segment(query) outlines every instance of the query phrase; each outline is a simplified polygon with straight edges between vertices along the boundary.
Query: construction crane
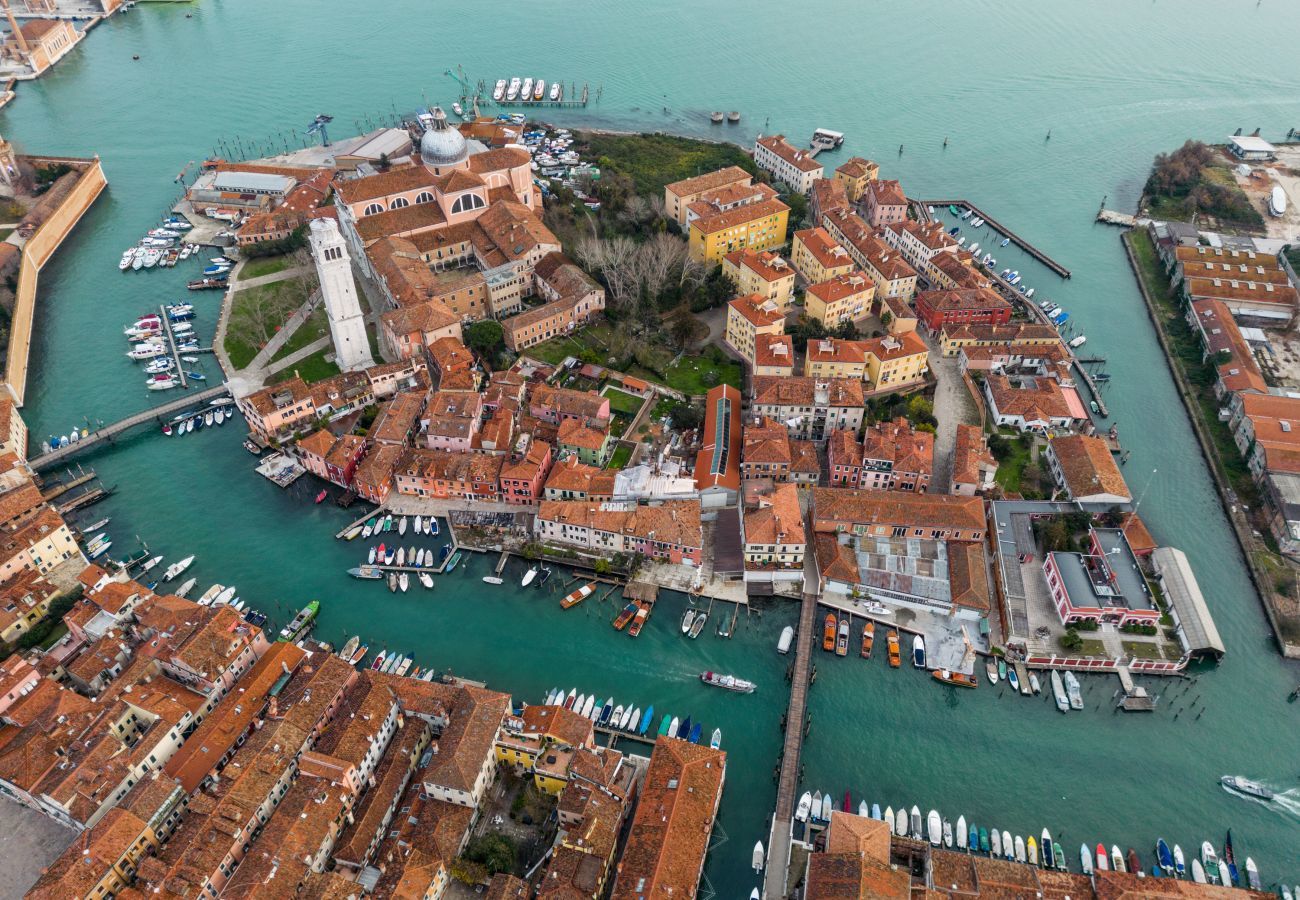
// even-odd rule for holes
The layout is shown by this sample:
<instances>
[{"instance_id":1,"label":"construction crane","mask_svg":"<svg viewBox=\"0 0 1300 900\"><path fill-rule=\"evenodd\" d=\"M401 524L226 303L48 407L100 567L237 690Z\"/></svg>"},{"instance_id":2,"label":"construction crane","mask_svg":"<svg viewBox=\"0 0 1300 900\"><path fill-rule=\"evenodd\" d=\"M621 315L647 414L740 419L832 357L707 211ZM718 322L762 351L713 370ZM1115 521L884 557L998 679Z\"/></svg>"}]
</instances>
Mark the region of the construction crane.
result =
<instances>
[{"instance_id":1,"label":"construction crane","mask_svg":"<svg viewBox=\"0 0 1300 900\"><path fill-rule=\"evenodd\" d=\"M322 141L322 146L329 147L330 143L326 126L333 120L333 116L325 114L319 114L308 127L304 133L310 135L319 133Z\"/></svg>"}]
</instances>

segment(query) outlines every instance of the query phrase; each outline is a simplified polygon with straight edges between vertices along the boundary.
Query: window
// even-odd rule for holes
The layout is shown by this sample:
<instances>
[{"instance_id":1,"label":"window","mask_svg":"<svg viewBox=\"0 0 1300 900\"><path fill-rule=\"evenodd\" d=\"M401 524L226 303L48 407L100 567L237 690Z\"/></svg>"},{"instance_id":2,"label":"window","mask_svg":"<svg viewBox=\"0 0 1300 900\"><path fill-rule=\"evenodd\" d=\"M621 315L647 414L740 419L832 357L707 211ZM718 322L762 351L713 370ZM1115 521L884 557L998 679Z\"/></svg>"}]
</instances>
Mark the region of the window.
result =
<instances>
[{"instance_id":1,"label":"window","mask_svg":"<svg viewBox=\"0 0 1300 900\"><path fill-rule=\"evenodd\" d=\"M422 191L416 196L415 201L416 204L420 204L432 202L434 199L433 195L427 191Z\"/></svg>"},{"instance_id":2,"label":"window","mask_svg":"<svg viewBox=\"0 0 1300 900\"><path fill-rule=\"evenodd\" d=\"M396 197L390 204L389 208L394 210L397 209L404 208L410 205L408 200L402 197Z\"/></svg>"},{"instance_id":3,"label":"window","mask_svg":"<svg viewBox=\"0 0 1300 900\"><path fill-rule=\"evenodd\" d=\"M452 214L457 213L466 212L482 208L486 205L483 199L476 194L468 193L457 198L452 207Z\"/></svg>"},{"instance_id":4,"label":"window","mask_svg":"<svg viewBox=\"0 0 1300 900\"><path fill-rule=\"evenodd\" d=\"M368 216L375 215L383 211L383 207L377 203L372 203L367 205L363 211L363 216Z\"/></svg>"}]
</instances>

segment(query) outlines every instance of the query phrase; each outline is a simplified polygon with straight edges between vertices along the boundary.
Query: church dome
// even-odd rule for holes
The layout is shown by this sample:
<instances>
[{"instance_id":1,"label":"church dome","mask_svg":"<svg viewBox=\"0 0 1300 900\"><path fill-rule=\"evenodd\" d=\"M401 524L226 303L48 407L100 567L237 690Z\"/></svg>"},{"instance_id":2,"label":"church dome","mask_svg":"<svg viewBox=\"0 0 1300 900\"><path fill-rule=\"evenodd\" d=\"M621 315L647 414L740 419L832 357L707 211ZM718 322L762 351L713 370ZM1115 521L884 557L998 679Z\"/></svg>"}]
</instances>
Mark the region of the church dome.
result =
<instances>
[{"instance_id":1,"label":"church dome","mask_svg":"<svg viewBox=\"0 0 1300 900\"><path fill-rule=\"evenodd\" d=\"M468 155L467 142L458 130L450 126L442 109L435 106L432 111L432 125L423 135L420 142L420 154L422 162L428 166L438 168L454 165L465 160Z\"/></svg>"}]
</instances>

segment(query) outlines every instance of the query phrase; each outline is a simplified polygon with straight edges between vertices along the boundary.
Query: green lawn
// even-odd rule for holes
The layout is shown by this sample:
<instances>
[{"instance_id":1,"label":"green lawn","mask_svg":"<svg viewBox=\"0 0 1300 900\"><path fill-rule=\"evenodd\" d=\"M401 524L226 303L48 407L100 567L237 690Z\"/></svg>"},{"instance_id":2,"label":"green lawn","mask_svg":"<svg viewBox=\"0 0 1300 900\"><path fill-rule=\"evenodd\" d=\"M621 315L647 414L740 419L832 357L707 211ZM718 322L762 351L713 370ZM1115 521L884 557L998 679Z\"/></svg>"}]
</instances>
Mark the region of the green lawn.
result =
<instances>
[{"instance_id":1,"label":"green lawn","mask_svg":"<svg viewBox=\"0 0 1300 900\"><path fill-rule=\"evenodd\" d=\"M602 394L610 400L611 409L616 412L625 414L629 416L635 416L644 402L643 398L612 387L607 387Z\"/></svg>"},{"instance_id":2,"label":"green lawn","mask_svg":"<svg viewBox=\"0 0 1300 900\"><path fill-rule=\"evenodd\" d=\"M1025 467L1031 462L1031 446L1026 442L1022 442L1017 434L1003 434L1008 450L1006 457L998 461L998 469L994 479L1006 493L1022 493L1022 477Z\"/></svg>"},{"instance_id":3,"label":"green lawn","mask_svg":"<svg viewBox=\"0 0 1300 900\"><path fill-rule=\"evenodd\" d=\"M1141 641L1135 641L1126 640L1120 641L1125 653L1129 656L1146 659L1164 659L1158 644Z\"/></svg>"},{"instance_id":4,"label":"green lawn","mask_svg":"<svg viewBox=\"0 0 1300 900\"><path fill-rule=\"evenodd\" d=\"M591 350L600 364L606 364L613 345L621 346L623 342L608 322L601 322L582 328L570 335L559 337L527 349L522 354L557 366L567 357L581 357L583 351Z\"/></svg>"},{"instance_id":5,"label":"green lawn","mask_svg":"<svg viewBox=\"0 0 1300 900\"><path fill-rule=\"evenodd\" d=\"M276 354L272 357L272 361L278 361L298 351L319 338L328 335L328 321L323 305L316 308L307 319L290 337Z\"/></svg>"},{"instance_id":6,"label":"green lawn","mask_svg":"<svg viewBox=\"0 0 1300 900\"><path fill-rule=\"evenodd\" d=\"M743 369L741 364L719 354L719 358L685 357L669 368L665 375L665 384L688 395L697 395L706 394L710 388L719 384L727 384L739 389L742 385ZM705 376L712 372L716 377L711 379Z\"/></svg>"},{"instance_id":7,"label":"green lawn","mask_svg":"<svg viewBox=\"0 0 1300 900\"><path fill-rule=\"evenodd\" d=\"M224 347L235 369L245 368L284 322L307 299L307 285L302 279L291 279L283 281L234 291Z\"/></svg>"},{"instance_id":8,"label":"green lawn","mask_svg":"<svg viewBox=\"0 0 1300 900\"><path fill-rule=\"evenodd\" d=\"M273 376L270 383L279 383L293 377L296 372L305 382L312 383L321 381L339 373L339 368L334 362L325 360L326 355L333 352L333 347L327 347L299 361L291 367L280 372Z\"/></svg>"},{"instance_id":9,"label":"green lawn","mask_svg":"<svg viewBox=\"0 0 1300 900\"><path fill-rule=\"evenodd\" d=\"M621 469L625 468L630 460L632 453L632 446L621 442L616 448L609 461L606 468L611 469Z\"/></svg>"},{"instance_id":10,"label":"green lawn","mask_svg":"<svg viewBox=\"0 0 1300 900\"><path fill-rule=\"evenodd\" d=\"M240 279L251 279L277 273L293 265L293 259L287 254L272 256L251 259L246 261L240 272Z\"/></svg>"},{"instance_id":11,"label":"green lawn","mask_svg":"<svg viewBox=\"0 0 1300 900\"><path fill-rule=\"evenodd\" d=\"M1071 653L1085 656L1106 657L1107 653L1102 641L1095 639L1084 638L1081 647L1076 651L1068 651Z\"/></svg>"},{"instance_id":12,"label":"green lawn","mask_svg":"<svg viewBox=\"0 0 1300 900\"><path fill-rule=\"evenodd\" d=\"M624 174L631 178L638 194L662 197L664 185L733 165L739 166L752 174L757 172L750 154L737 145L661 134L616 135L579 132L576 136L579 143L587 146L587 156L594 157L603 174L607 172Z\"/></svg>"}]
</instances>

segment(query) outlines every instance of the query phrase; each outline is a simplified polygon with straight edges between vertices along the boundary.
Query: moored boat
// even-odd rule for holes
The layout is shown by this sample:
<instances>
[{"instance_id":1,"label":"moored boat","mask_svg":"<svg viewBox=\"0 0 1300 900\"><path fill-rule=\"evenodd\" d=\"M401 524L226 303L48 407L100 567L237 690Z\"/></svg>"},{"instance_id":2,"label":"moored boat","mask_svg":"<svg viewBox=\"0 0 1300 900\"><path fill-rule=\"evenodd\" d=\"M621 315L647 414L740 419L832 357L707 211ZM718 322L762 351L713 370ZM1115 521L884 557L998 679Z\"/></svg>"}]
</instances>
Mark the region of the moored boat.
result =
<instances>
[{"instance_id":1,"label":"moored boat","mask_svg":"<svg viewBox=\"0 0 1300 900\"><path fill-rule=\"evenodd\" d=\"M862 658L869 659L871 656L874 640L874 621L868 620L863 627L860 654Z\"/></svg>"},{"instance_id":2,"label":"moored boat","mask_svg":"<svg viewBox=\"0 0 1300 900\"><path fill-rule=\"evenodd\" d=\"M976 688L978 684L977 680L974 676L964 673L958 672L954 672L944 669L940 669L932 671L932 677L943 683L965 688Z\"/></svg>"},{"instance_id":3,"label":"moored boat","mask_svg":"<svg viewBox=\"0 0 1300 900\"><path fill-rule=\"evenodd\" d=\"M835 647L835 643L837 624L836 616L832 613L828 613L824 619L823 642L823 651L832 652Z\"/></svg>"},{"instance_id":4,"label":"moored boat","mask_svg":"<svg viewBox=\"0 0 1300 900\"><path fill-rule=\"evenodd\" d=\"M1067 670L1062 677L1064 682L1070 708L1077 711L1083 709L1083 701L1079 681L1072 671Z\"/></svg>"},{"instance_id":5,"label":"moored boat","mask_svg":"<svg viewBox=\"0 0 1300 900\"><path fill-rule=\"evenodd\" d=\"M593 581L575 590L569 594L562 600L560 604L562 608L567 609L578 604L589 596L596 589L598 582Z\"/></svg>"},{"instance_id":6,"label":"moored boat","mask_svg":"<svg viewBox=\"0 0 1300 900\"><path fill-rule=\"evenodd\" d=\"M926 669L926 662L925 645L923 637L918 634L913 636L912 651L912 661L915 668L922 669Z\"/></svg>"},{"instance_id":7,"label":"moored boat","mask_svg":"<svg viewBox=\"0 0 1300 900\"><path fill-rule=\"evenodd\" d=\"M836 656L847 656L849 637L849 622L847 618L839 620L837 631L837 636L835 648Z\"/></svg>"},{"instance_id":8,"label":"moored boat","mask_svg":"<svg viewBox=\"0 0 1300 900\"><path fill-rule=\"evenodd\" d=\"M887 640L889 664L891 668L898 668L901 664L901 660L899 642L899 638L897 630L891 628L888 633Z\"/></svg>"},{"instance_id":9,"label":"moored boat","mask_svg":"<svg viewBox=\"0 0 1300 900\"><path fill-rule=\"evenodd\" d=\"M320 606L319 601L312 600L280 631L278 640L282 642L294 642L303 636L308 630L318 614Z\"/></svg>"},{"instance_id":10,"label":"moored boat","mask_svg":"<svg viewBox=\"0 0 1300 900\"><path fill-rule=\"evenodd\" d=\"M1064 686L1060 672L1054 668L1049 675L1056 707L1060 712L1065 713L1069 711L1069 701Z\"/></svg>"}]
</instances>

